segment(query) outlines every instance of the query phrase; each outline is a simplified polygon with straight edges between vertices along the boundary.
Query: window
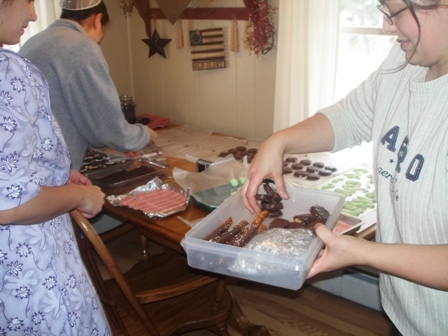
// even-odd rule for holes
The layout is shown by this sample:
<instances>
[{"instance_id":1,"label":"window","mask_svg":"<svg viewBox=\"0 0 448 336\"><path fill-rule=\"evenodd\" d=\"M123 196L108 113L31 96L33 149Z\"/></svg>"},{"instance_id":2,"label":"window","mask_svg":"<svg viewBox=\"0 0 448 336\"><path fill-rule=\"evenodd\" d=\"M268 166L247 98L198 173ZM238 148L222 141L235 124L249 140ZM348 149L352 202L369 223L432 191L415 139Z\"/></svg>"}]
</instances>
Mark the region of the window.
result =
<instances>
[{"instance_id":1,"label":"window","mask_svg":"<svg viewBox=\"0 0 448 336\"><path fill-rule=\"evenodd\" d=\"M371 73L377 69L388 53L392 45L395 40L395 36L388 35L384 35L381 30L383 21L383 17L376 7L378 4L377 0L341 0L340 23L340 29L338 59L335 92L335 101L343 97L351 90L361 83Z\"/></svg>"}]
</instances>

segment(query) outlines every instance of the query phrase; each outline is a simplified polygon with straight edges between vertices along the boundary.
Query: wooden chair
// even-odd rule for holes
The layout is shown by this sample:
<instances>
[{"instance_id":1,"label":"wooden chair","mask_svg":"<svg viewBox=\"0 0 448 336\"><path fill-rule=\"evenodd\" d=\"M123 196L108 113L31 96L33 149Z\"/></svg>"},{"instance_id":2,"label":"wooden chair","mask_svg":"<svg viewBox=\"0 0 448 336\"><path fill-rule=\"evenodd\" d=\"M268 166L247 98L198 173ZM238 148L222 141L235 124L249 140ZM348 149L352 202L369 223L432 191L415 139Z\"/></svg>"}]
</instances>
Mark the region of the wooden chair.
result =
<instances>
[{"instance_id":1,"label":"wooden chair","mask_svg":"<svg viewBox=\"0 0 448 336\"><path fill-rule=\"evenodd\" d=\"M179 335L193 330L206 329L218 335L228 335L226 324L231 315L232 299L224 280L199 273L189 268L184 257L174 253L170 254L166 253L151 255L147 261L141 261L124 274L120 270L101 238L89 222L79 211L75 210L71 214L83 258L94 282L109 318L112 328L118 329L118 334L129 335L118 315L116 308L115 294L108 291L111 287L112 280L120 290L150 335ZM100 275L91 252L93 248L107 268L113 279L104 282Z\"/></svg>"}]
</instances>

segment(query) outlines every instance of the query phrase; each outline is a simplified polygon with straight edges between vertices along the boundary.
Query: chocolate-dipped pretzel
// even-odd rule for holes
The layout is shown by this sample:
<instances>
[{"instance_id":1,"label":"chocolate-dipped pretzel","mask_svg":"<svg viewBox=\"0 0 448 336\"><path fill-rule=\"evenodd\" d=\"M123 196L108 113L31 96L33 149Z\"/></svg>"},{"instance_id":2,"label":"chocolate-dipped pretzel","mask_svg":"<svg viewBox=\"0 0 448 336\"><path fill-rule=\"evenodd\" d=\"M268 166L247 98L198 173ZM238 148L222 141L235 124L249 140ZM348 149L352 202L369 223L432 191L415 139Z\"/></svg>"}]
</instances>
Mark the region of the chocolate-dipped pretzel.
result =
<instances>
[{"instance_id":1,"label":"chocolate-dipped pretzel","mask_svg":"<svg viewBox=\"0 0 448 336\"><path fill-rule=\"evenodd\" d=\"M242 247L246 245L256 234L262 230L267 229L262 223L269 214L269 211L263 210L257 213L256 213L253 219L252 223L242 229L239 233L229 240L228 244L234 246ZM260 228L262 226L265 228Z\"/></svg>"},{"instance_id":2,"label":"chocolate-dipped pretzel","mask_svg":"<svg viewBox=\"0 0 448 336\"><path fill-rule=\"evenodd\" d=\"M244 220L242 220L237 224L230 228L224 232L219 236L214 238L212 241L219 243L225 244L227 243L236 235L247 225L248 225L248 221Z\"/></svg>"},{"instance_id":3,"label":"chocolate-dipped pretzel","mask_svg":"<svg viewBox=\"0 0 448 336\"><path fill-rule=\"evenodd\" d=\"M246 245L255 235L257 231L258 227L258 225L254 223L252 223L247 226L229 241L229 245L240 247L242 247Z\"/></svg>"},{"instance_id":4,"label":"chocolate-dipped pretzel","mask_svg":"<svg viewBox=\"0 0 448 336\"><path fill-rule=\"evenodd\" d=\"M224 232L231 226L232 222L233 222L232 217L229 217L221 224L215 229L211 232L205 237L204 236L204 240L212 240L216 237L220 235Z\"/></svg>"},{"instance_id":5,"label":"chocolate-dipped pretzel","mask_svg":"<svg viewBox=\"0 0 448 336\"><path fill-rule=\"evenodd\" d=\"M256 224L257 226L261 224L268 216L269 215L269 211L265 210L263 210L255 214L254 218L252 223Z\"/></svg>"}]
</instances>

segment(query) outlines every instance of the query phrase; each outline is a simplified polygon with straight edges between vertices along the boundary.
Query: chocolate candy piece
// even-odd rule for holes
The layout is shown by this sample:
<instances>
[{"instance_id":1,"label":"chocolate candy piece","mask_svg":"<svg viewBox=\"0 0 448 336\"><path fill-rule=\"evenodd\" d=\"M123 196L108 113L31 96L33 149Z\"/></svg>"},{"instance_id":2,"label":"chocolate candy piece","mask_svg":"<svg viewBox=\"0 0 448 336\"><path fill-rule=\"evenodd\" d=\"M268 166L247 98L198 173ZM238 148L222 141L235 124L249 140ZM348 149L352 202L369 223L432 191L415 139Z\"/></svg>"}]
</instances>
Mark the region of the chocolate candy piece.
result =
<instances>
[{"instance_id":1,"label":"chocolate candy piece","mask_svg":"<svg viewBox=\"0 0 448 336\"><path fill-rule=\"evenodd\" d=\"M329 170L325 169L321 170L318 173L319 175L324 176L329 176L333 173Z\"/></svg>"},{"instance_id":2,"label":"chocolate candy piece","mask_svg":"<svg viewBox=\"0 0 448 336\"><path fill-rule=\"evenodd\" d=\"M308 175L308 173L304 171L295 171L294 174L295 177L307 177Z\"/></svg>"},{"instance_id":3,"label":"chocolate candy piece","mask_svg":"<svg viewBox=\"0 0 448 336\"><path fill-rule=\"evenodd\" d=\"M289 222L288 224L288 228L290 229L305 228L306 228L305 224L298 223L294 222Z\"/></svg>"},{"instance_id":4,"label":"chocolate candy piece","mask_svg":"<svg viewBox=\"0 0 448 336\"><path fill-rule=\"evenodd\" d=\"M294 222L300 224L305 225L310 223L315 219L311 213L305 213L307 214L302 214L294 216L293 218Z\"/></svg>"},{"instance_id":5,"label":"chocolate candy piece","mask_svg":"<svg viewBox=\"0 0 448 336\"><path fill-rule=\"evenodd\" d=\"M330 171L332 172L336 172L337 170L337 168L333 166L325 166L325 169Z\"/></svg>"},{"instance_id":6,"label":"chocolate candy piece","mask_svg":"<svg viewBox=\"0 0 448 336\"><path fill-rule=\"evenodd\" d=\"M289 163L295 163L297 162L297 158L293 157L287 157L285 161Z\"/></svg>"},{"instance_id":7,"label":"chocolate candy piece","mask_svg":"<svg viewBox=\"0 0 448 336\"><path fill-rule=\"evenodd\" d=\"M253 154L257 153L258 149L257 151L257 148L251 148L247 150L247 152Z\"/></svg>"},{"instance_id":8,"label":"chocolate candy piece","mask_svg":"<svg viewBox=\"0 0 448 336\"><path fill-rule=\"evenodd\" d=\"M264 190L265 188L266 193L272 197L273 201L277 202L281 202L282 200L281 196L275 191L272 188L269 184L270 183L264 183L263 186Z\"/></svg>"},{"instance_id":9,"label":"chocolate candy piece","mask_svg":"<svg viewBox=\"0 0 448 336\"><path fill-rule=\"evenodd\" d=\"M318 173L319 169L316 167L310 166L309 165L306 169L307 172L312 174L314 173Z\"/></svg>"},{"instance_id":10,"label":"chocolate candy piece","mask_svg":"<svg viewBox=\"0 0 448 336\"><path fill-rule=\"evenodd\" d=\"M237 151L246 151L247 150L246 147L242 146L239 146L235 148Z\"/></svg>"},{"instance_id":11,"label":"chocolate candy piece","mask_svg":"<svg viewBox=\"0 0 448 336\"><path fill-rule=\"evenodd\" d=\"M284 167L286 167L290 164L288 162L284 161L283 160L282 166Z\"/></svg>"},{"instance_id":12,"label":"chocolate candy piece","mask_svg":"<svg viewBox=\"0 0 448 336\"><path fill-rule=\"evenodd\" d=\"M282 170L282 174L290 174L292 173L292 169L287 167L284 167Z\"/></svg>"},{"instance_id":13,"label":"chocolate candy piece","mask_svg":"<svg viewBox=\"0 0 448 336\"><path fill-rule=\"evenodd\" d=\"M304 168L304 165L299 163L295 163L291 165L291 168L295 170L299 170Z\"/></svg>"},{"instance_id":14,"label":"chocolate candy piece","mask_svg":"<svg viewBox=\"0 0 448 336\"><path fill-rule=\"evenodd\" d=\"M283 214L281 210L276 210L278 211L270 211L268 215L269 218L279 217L283 215Z\"/></svg>"},{"instance_id":15,"label":"chocolate candy piece","mask_svg":"<svg viewBox=\"0 0 448 336\"><path fill-rule=\"evenodd\" d=\"M256 199L262 202L264 202L268 203L273 201L272 198L272 196L266 194L262 195L263 194L257 194L256 197Z\"/></svg>"},{"instance_id":16,"label":"chocolate candy piece","mask_svg":"<svg viewBox=\"0 0 448 336\"><path fill-rule=\"evenodd\" d=\"M277 218L273 219L269 226L270 229L275 228L287 228L289 223L289 221L285 219L281 218Z\"/></svg>"},{"instance_id":17,"label":"chocolate candy piece","mask_svg":"<svg viewBox=\"0 0 448 336\"><path fill-rule=\"evenodd\" d=\"M310 174L308 174L307 179L310 180L319 180L320 178L320 176L318 174L314 173Z\"/></svg>"},{"instance_id":18,"label":"chocolate candy piece","mask_svg":"<svg viewBox=\"0 0 448 336\"><path fill-rule=\"evenodd\" d=\"M324 163L320 162L314 162L313 165L314 166L318 168L323 168L325 166Z\"/></svg>"},{"instance_id":19,"label":"chocolate candy piece","mask_svg":"<svg viewBox=\"0 0 448 336\"><path fill-rule=\"evenodd\" d=\"M312 161L308 159L304 159L299 162L305 166L310 166L312 162L310 162Z\"/></svg>"},{"instance_id":20,"label":"chocolate candy piece","mask_svg":"<svg viewBox=\"0 0 448 336\"><path fill-rule=\"evenodd\" d=\"M315 205L310 208L310 211L314 218L320 221L321 221L324 225L330 215L328 211L323 207L318 205Z\"/></svg>"},{"instance_id":21,"label":"chocolate candy piece","mask_svg":"<svg viewBox=\"0 0 448 336\"><path fill-rule=\"evenodd\" d=\"M279 202L272 202L268 203L264 202L260 202L260 207L264 210L270 211L275 211L283 209L283 204Z\"/></svg>"},{"instance_id":22,"label":"chocolate candy piece","mask_svg":"<svg viewBox=\"0 0 448 336\"><path fill-rule=\"evenodd\" d=\"M314 230L315 226L319 223L321 223L321 221L317 220L316 220L312 221L313 222L307 224L306 226L305 224L305 228L309 229Z\"/></svg>"}]
</instances>

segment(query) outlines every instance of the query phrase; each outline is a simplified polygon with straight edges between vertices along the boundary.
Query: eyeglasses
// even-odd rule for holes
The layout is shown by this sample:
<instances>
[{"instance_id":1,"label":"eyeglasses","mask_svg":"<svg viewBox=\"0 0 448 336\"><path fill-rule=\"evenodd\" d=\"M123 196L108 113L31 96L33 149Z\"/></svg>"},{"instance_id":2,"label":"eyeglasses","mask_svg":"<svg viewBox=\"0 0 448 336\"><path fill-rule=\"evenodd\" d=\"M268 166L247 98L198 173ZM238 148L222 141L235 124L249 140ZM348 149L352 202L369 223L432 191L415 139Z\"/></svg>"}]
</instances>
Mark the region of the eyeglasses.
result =
<instances>
[{"instance_id":1,"label":"eyeglasses","mask_svg":"<svg viewBox=\"0 0 448 336\"><path fill-rule=\"evenodd\" d=\"M378 10L382 13L384 17L390 25L394 25L394 23L392 19L410 7L405 7L402 9L393 13L388 13L383 9L383 5L377 5Z\"/></svg>"}]
</instances>

